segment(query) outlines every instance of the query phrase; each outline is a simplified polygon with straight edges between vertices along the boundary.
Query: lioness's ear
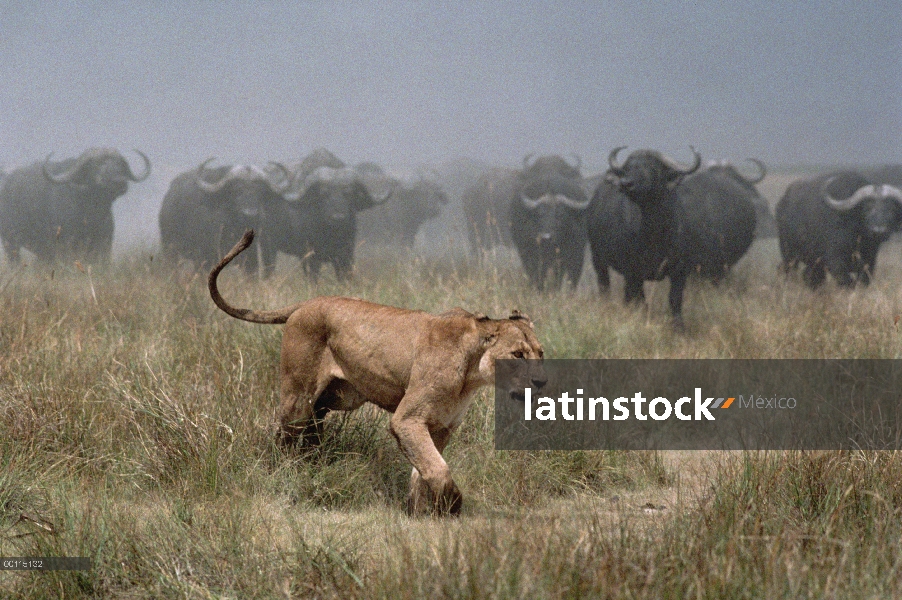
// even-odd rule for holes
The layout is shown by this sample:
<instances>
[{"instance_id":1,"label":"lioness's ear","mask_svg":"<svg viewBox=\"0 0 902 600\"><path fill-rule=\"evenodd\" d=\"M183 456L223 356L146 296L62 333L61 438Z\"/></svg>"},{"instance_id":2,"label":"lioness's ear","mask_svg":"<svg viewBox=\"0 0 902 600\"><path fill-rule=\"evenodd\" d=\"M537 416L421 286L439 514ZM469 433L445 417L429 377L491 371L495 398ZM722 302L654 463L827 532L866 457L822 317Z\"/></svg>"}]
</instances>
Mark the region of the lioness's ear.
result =
<instances>
[{"instance_id":1,"label":"lioness's ear","mask_svg":"<svg viewBox=\"0 0 902 600\"><path fill-rule=\"evenodd\" d=\"M531 328L533 325L532 320L524 313L517 309L513 309L509 317L508 316L509 320L521 320L526 321Z\"/></svg>"}]
</instances>

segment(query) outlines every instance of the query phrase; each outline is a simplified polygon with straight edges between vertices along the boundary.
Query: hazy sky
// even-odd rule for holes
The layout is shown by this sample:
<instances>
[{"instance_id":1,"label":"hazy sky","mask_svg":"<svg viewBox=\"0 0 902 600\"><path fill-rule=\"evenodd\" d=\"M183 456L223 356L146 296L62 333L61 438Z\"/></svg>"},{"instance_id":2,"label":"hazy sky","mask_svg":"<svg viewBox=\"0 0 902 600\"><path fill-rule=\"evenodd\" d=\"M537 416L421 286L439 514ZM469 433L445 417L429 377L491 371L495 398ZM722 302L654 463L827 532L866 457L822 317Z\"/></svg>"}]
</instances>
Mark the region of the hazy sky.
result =
<instances>
[{"instance_id":1,"label":"hazy sky","mask_svg":"<svg viewBox=\"0 0 902 600\"><path fill-rule=\"evenodd\" d=\"M0 2L0 164L11 168L41 158L53 150L62 158L94 144L143 149L158 164L190 168L212 154L230 162L293 160L322 145L349 162L372 160L391 166L437 163L464 156L514 166L529 152L579 153L587 167L601 165L613 145L657 148L688 161L690 143L707 158L758 157L769 163L902 162L902 1L777 2L758 0L743 3L658 1L594 2L269 2Z\"/></svg>"}]
</instances>

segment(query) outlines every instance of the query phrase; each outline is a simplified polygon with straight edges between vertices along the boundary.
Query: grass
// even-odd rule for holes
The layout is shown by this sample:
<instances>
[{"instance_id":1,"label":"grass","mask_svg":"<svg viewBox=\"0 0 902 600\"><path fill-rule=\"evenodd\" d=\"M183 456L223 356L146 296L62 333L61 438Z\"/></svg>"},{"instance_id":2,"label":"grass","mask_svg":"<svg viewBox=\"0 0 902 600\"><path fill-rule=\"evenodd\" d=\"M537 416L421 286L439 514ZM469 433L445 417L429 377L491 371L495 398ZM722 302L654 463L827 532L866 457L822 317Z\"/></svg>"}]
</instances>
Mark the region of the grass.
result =
<instances>
[{"instance_id":1,"label":"grass","mask_svg":"<svg viewBox=\"0 0 902 600\"><path fill-rule=\"evenodd\" d=\"M445 454L466 501L461 519L408 518L402 513L410 468L387 431L387 414L371 408L329 418L322 446L317 451L285 453L275 445L271 425L276 403L280 328L252 325L228 318L211 304L202 278L164 271L145 254L136 253L105 270L83 271L73 266L0 268L0 556L90 556L91 571L0 572L0 596L33 598L540 597L890 597L902 594L902 461L896 453L809 453L495 452L491 393L483 390ZM872 287L845 292L830 284L815 293L778 274L775 241L759 242L721 286L694 281L686 291L686 336L671 331L666 305L667 284L648 284L648 308L624 308L617 279L608 298L598 298L588 270L576 292L535 293L514 262L501 259L480 265L458 257L361 255L354 280L343 285L325 276L317 286L304 280L295 262L283 262L274 278L261 284L228 270L222 277L223 294L236 305L269 309L321 294L341 294L435 312L458 306L500 317L517 307L531 315L549 358L899 357L902 263L899 245L886 246Z\"/></svg>"}]
</instances>

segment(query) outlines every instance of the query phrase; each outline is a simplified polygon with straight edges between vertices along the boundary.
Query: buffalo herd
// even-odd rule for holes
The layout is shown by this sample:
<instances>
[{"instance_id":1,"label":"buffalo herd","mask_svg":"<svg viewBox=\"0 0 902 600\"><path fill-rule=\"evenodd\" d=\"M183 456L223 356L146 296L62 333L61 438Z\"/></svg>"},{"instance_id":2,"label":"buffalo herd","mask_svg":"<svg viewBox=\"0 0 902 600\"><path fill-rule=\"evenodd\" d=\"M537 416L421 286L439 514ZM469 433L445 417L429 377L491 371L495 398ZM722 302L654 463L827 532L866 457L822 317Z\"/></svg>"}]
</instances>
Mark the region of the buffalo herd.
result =
<instances>
[{"instance_id":1,"label":"buffalo herd","mask_svg":"<svg viewBox=\"0 0 902 600\"><path fill-rule=\"evenodd\" d=\"M879 246L902 227L902 166L894 165L868 171L841 170L790 182L773 212L755 186L767 176L764 164L752 158L744 169L726 162L703 163L701 155L693 149L691 162L682 165L655 150L634 150L618 162L624 146L610 151L606 173L590 176L583 173L579 156L528 155L520 168L490 168L475 176L459 195L462 223L472 255L483 259L496 245L515 249L529 282L540 291L578 285L587 247L601 294L609 289L611 268L623 277L625 302L644 301L644 281L669 279L669 305L676 327L682 326L683 290L690 275L720 282L757 238L777 237L785 272L802 265L804 282L814 289L823 283L829 273L839 286L867 285L873 277ZM216 165L213 157L173 178L164 196L158 218L163 262L174 265L187 260L198 270L213 266L247 228L257 230L257 251L241 258L246 272L272 275L279 252L299 258L307 275L316 279L323 265L330 265L339 281L352 274L355 250L389 244L409 250L422 226L442 213L451 203L437 173L423 169L405 178L388 175L378 164L367 162L351 166L321 147L295 163L273 161L263 165ZM43 262L72 258L95 263L110 262L114 229L113 202L151 174L151 160L139 150L134 151L144 164L137 174L123 154L111 148L89 148L77 156L60 161L44 160L0 175L0 238L8 261L19 264L23 248ZM752 167L755 175L742 175Z\"/></svg>"}]
</instances>

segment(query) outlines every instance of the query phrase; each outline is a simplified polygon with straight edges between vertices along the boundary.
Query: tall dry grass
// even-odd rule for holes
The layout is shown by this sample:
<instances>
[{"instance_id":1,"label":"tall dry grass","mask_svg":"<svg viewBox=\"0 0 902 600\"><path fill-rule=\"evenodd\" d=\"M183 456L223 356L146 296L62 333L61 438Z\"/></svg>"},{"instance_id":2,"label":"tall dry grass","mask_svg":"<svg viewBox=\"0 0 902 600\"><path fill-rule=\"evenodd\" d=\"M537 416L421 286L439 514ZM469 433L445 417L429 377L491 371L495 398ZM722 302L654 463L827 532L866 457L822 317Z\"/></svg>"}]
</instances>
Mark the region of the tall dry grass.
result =
<instances>
[{"instance_id":1,"label":"tall dry grass","mask_svg":"<svg viewBox=\"0 0 902 600\"><path fill-rule=\"evenodd\" d=\"M384 597L886 597L900 594L900 458L893 453L694 454L700 475L690 478L666 453L588 452L495 452L491 395L483 391L445 454L466 499L460 519L410 519L402 514L410 468L387 433L387 416L374 408L329 418L322 446L314 451L283 452L274 442L271 427L276 402L280 328L252 325L227 318L210 302L202 278L163 270L146 255L137 254L105 270L81 271L73 266L1 268L0 276L0 556L90 556L92 570L37 573L0 571L0 596L40 598L75 597L183 598ZM623 307L617 281L609 298L598 298L587 276L576 292L539 294L529 289L516 263L499 259L480 265L455 256L428 258L373 254L359 257L356 279L344 285L326 277L316 285L304 280L296 262L281 263L276 277L261 284L228 270L222 277L223 294L235 305L272 308L321 294L341 294L436 312L457 306L501 317L516 306L531 315L549 358L899 357L902 265L900 246L888 246L881 256L875 283L869 289L808 291L796 278L779 276L774 241L759 242L723 285L693 282L686 293L687 335L671 330L666 305L666 283L649 285L646 308Z\"/></svg>"}]
</instances>

